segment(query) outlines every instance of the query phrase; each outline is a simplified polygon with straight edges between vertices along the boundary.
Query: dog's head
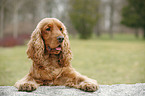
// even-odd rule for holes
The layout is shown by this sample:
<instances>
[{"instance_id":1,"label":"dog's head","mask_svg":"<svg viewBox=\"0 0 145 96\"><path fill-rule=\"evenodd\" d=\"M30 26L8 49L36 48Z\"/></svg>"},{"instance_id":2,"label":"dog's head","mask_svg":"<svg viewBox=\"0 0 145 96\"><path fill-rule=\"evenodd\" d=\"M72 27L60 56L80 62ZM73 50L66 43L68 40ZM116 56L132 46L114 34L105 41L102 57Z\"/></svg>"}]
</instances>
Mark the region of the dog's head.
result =
<instances>
[{"instance_id":1,"label":"dog's head","mask_svg":"<svg viewBox=\"0 0 145 96\"><path fill-rule=\"evenodd\" d=\"M41 25L41 35L44 42L45 50L46 48L46 53L51 54L59 54L62 50L62 49L64 42L63 42L65 38L64 37L64 33L65 35L64 31L66 31L66 29L62 22L61 22L58 20L54 18L49 19L51 18L47 19L48 21L45 22L45 18L43 21L42 19L42 23L39 23L41 24L37 26L40 26Z\"/></svg>"},{"instance_id":2,"label":"dog's head","mask_svg":"<svg viewBox=\"0 0 145 96\"><path fill-rule=\"evenodd\" d=\"M60 54L62 55L63 53L63 58L67 56L70 57L69 59L71 59L71 54L70 48L69 41L67 33L66 28L62 22L55 18L45 18L41 20L38 24L36 28L33 32L31 36L31 40L29 41L28 46L27 53L28 57L35 61L38 61L35 59L39 59L41 62L41 60L45 54L49 55L50 54Z\"/></svg>"}]
</instances>

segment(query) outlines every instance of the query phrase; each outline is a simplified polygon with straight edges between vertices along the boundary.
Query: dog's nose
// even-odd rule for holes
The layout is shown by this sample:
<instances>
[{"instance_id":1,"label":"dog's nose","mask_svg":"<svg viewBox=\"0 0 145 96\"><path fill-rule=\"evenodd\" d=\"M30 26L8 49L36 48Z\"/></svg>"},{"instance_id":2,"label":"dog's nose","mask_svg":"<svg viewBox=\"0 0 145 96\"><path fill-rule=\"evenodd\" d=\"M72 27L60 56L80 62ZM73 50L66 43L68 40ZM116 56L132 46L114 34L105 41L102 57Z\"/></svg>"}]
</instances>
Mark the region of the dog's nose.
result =
<instances>
[{"instance_id":1,"label":"dog's nose","mask_svg":"<svg viewBox=\"0 0 145 96\"><path fill-rule=\"evenodd\" d=\"M58 36L57 39L59 42L60 43L62 43L64 39L64 37L62 36Z\"/></svg>"}]
</instances>

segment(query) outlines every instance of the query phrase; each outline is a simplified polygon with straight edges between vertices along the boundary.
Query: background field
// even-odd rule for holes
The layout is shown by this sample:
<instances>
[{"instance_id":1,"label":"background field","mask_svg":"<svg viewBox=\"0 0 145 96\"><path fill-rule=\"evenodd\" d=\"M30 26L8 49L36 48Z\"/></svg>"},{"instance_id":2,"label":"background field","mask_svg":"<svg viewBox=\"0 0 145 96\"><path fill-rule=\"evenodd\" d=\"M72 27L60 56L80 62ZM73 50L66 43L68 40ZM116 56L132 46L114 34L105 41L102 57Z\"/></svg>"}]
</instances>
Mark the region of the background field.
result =
<instances>
[{"instance_id":1,"label":"background field","mask_svg":"<svg viewBox=\"0 0 145 96\"><path fill-rule=\"evenodd\" d=\"M73 56L72 65L77 71L84 75L86 75L91 78L95 79L101 84L110 84L131 83L138 83L145 82L145 41L139 40L133 40L131 39L127 40L123 39L123 40L119 39L115 41L113 40L109 40L103 39L105 40L94 39L88 40L84 40L72 39L74 40L70 40L71 46L73 52ZM25 52L27 48L27 46L18 46L9 48L4 47L0 47L0 85L14 85L15 82L20 79L25 75L27 74L31 65L31 60L28 60Z\"/></svg>"}]
</instances>

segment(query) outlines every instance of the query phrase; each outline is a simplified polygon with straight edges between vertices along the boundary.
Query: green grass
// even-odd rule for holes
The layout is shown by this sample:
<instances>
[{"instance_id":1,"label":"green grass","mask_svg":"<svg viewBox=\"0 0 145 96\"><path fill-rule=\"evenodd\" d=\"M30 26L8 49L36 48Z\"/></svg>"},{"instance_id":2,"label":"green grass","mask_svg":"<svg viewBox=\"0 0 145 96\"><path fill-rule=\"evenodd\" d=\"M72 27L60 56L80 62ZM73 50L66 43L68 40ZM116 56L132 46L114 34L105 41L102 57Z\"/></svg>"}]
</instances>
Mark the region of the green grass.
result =
<instances>
[{"instance_id":1,"label":"green grass","mask_svg":"<svg viewBox=\"0 0 145 96\"><path fill-rule=\"evenodd\" d=\"M131 83L140 83L145 82L145 41L137 40L130 41L130 40L124 41L126 40L119 40L115 41L111 40L100 40L96 39L88 40L82 40L74 39L76 40L71 40L71 48L73 52L73 56L72 65L77 71L84 75L86 75L91 78L95 79L101 84L110 84ZM18 80L28 73L29 70L31 65L31 61L27 59L27 56L25 52L27 48L27 46L19 46L15 47L9 48L4 48L0 47L0 85L12 85Z\"/></svg>"}]
</instances>

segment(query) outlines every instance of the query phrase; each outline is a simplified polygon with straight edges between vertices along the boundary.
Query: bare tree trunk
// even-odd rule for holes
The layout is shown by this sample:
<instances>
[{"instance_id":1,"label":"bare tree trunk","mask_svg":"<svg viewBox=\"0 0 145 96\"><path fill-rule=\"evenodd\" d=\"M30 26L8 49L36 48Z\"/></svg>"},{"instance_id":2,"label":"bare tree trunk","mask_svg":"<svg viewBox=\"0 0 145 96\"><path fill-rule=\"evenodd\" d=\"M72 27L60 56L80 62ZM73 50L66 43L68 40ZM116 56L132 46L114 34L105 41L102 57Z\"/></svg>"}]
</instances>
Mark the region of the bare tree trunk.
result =
<instances>
[{"instance_id":1,"label":"bare tree trunk","mask_svg":"<svg viewBox=\"0 0 145 96\"><path fill-rule=\"evenodd\" d=\"M145 41L145 26L143 29L143 38Z\"/></svg>"},{"instance_id":2,"label":"bare tree trunk","mask_svg":"<svg viewBox=\"0 0 145 96\"><path fill-rule=\"evenodd\" d=\"M1 9L1 13L0 11L1 16L0 21L1 21L0 24L1 25L0 28L0 38L2 39L4 35L4 10L5 4L6 4L8 0L2 0L0 5Z\"/></svg>"},{"instance_id":3,"label":"bare tree trunk","mask_svg":"<svg viewBox=\"0 0 145 96\"><path fill-rule=\"evenodd\" d=\"M13 21L14 25L13 28L14 26L13 33L13 37L16 38L18 37L18 22L19 24L18 17L18 13L19 9L21 6L25 1L23 0L14 0L14 12L13 17L14 15L13 19L14 17Z\"/></svg>"},{"instance_id":4,"label":"bare tree trunk","mask_svg":"<svg viewBox=\"0 0 145 96\"><path fill-rule=\"evenodd\" d=\"M100 19L98 19L96 26L96 32L95 32L98 38L99 37L101 36L100 27ZM100 14L100 5L99 5L97 10L97 14ZM100 0L99 1L100 3Z\"/></svg>"},{"instance_id":5,"label":"bare tree trunk","mask_svg":"<svg viewBox=\"0 0 145 96\"><path fill-rule=\"evenodd\" d=\"M113 38L113 19L114 7L114 0L111 0L110 5L110 25L109 32L110 38Z\"/></svg>"},{"instance_id":6,"label":"bare tree trunk","mask_svg":"<svg viewBox=\"0 0 145 96\"><path fill-rule=\"evenodd\" d=\"M16 7L14 10L14 20L13 18L14 22L13 20L14 25L13 36L15 38L19 37L18 36L18 9Z\"/></svg>"},{"instance_id":7,"label":"bare tree trunk","mask_svg":"<svg viewBox=\"0 0 145 96\"><path fill-rule=\"evenodd\" d=\"M99 20L98 21L96 27L96 32L95 32L97 36L98 37L102 36L101 35L100 29Z\"/></svg>"},{"instance_id":8,"label":"bare tree trunk","mask_svg":"<svg viewBox=\"0 0 145 96\"><path fill-rule=\"evenodd\" d=\"M38 7L39 5L38 9L38 13L41 19L45 17L45 1L43 0L39 0L39 2ZM40 13L41 11L41 15Z\"/></svg>"},{"instance_id":9,"label":"bare tree trunk","mask_svg":"<svg viewBox=\"0 0 145 96\"><path fill-rule=\"evenodd\" d=\"M137 27L135 30L135 37L138 38L139 38L138 29Z\"/></svg>"},{"instance_id":10,"label":"bare tree trunk","mask_svg":"<svg viewBox=\"0 0 145 96\"><path fill-rule=\"evenodd\" d=\"M18 9L17 2L18 4L17 0L13 0L15 1L12 3L14 3L14 7L13 20L13 25L14 23L13 28L13 37L16 38L18 37Z\"/></svg>"},{"instance_id":11,"label":"bare tree trunk","mask_svg":"<svg viewBox=\"0 0 145 96\"><path fill-rule=\"evenodd\" d=\"M3 26L4 28L4 6L2 4L1 9L1 19L0 26L1 24L0 29L0 38L2 39L4 35Z\"/></svg>"}]
</instances>

